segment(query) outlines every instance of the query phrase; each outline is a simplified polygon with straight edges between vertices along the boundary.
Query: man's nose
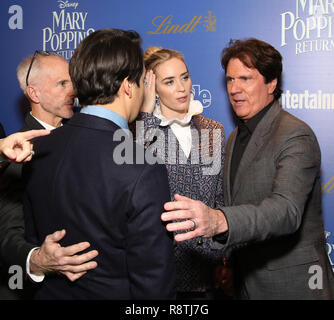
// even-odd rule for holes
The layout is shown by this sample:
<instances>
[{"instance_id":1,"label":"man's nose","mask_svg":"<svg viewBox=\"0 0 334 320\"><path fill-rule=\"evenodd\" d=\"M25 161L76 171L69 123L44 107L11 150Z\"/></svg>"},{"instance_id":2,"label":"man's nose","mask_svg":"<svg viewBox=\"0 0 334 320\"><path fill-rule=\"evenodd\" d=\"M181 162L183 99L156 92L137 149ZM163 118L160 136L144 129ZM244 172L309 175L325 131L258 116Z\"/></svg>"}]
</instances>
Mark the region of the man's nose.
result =
<instances>
[{"instance_id":1,"label":"man's nose","mask_svg":"<svg viewBox=\"0 0 334 320\"><path fill-rule=\"evenodd\" d=\"M68 89L69 91L69 95L75 97L76 93L75 95L75 91L72 83L71 82Z\"/></svg>"},{"instance_id":2,"label":"man's nose","mask_svg":"<svg viewBox=\"0 0 334 320\"><path fill-rule=\"evenodd\" d=\"M234 94L240 92L240 86L238 81L236 80L232 81L229 85L229 90L231 94Z\"/></svg>"}]
</instances>

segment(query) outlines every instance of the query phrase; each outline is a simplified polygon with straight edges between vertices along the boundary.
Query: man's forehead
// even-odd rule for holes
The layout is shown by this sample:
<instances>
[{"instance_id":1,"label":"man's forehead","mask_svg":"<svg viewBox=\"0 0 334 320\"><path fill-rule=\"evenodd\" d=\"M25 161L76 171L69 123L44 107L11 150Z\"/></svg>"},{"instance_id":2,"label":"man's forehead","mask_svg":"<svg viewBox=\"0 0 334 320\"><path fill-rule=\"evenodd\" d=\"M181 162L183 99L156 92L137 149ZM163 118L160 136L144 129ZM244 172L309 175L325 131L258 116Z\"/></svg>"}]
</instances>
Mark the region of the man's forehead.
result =
<instances>
[{"instance_id":1,"label":"man's forehead","mask_svg":"<svg viewBox=\"0 0 334 320\"><path fill-rule=\"evenodd\" d=\"M65 76L69 77L69 65L67 61L59 57L55 56L50 56L48 57L43 57L43 60L41 60L41 72L45 71L45 72L48 76L53 77Z\"/></svg>"},{"instance_id":2,"label":"man's forehead","mask_svg":"<svg viewBox=\"0 0 334 320\"><path fill-rule=\"evenodd\" d=\"M258 71L255 67L251 66L247 66L244 62L237 58L234 58L230 60L227 66L226 73L227 74L231 72L246 73L258 73Z\"/></svg>"},{"instance_id":3,"label":"man's forehead","mask_svg":"<svg viewBox=\"0 0 334 320\"><path fill-rule=\"evenodd\" d=\"M40 62L43 67L47 67L49 66L54 67L54 64L61 65L63 65L67 67L68 68L69 63L63 58L59 56L55 55L52 55L48 56L42 56L38 58L40 58Z\"/></svg>"}]
</instances>

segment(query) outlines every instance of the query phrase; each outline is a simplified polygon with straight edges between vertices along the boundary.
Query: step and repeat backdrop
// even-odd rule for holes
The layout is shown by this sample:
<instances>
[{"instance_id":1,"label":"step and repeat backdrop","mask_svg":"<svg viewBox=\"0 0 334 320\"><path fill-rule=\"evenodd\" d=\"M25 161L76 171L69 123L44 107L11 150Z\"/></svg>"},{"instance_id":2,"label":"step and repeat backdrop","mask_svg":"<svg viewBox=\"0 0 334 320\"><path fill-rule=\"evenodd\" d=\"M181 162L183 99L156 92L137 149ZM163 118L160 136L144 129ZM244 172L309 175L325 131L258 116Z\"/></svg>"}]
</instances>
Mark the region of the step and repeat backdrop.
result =
<instances>
[{"instance_id":1,"label":"step and repeat backdrop","mask_svg":"<svg viewBox=\"0 0 334 320\"><path fill-rule=\"evenodd\" d=\"M204 115L223 123L228 137L235 125L224 85L224 73L220 65L221 52L231 39L239 39L254 37L268 42L281 52L283 59L283 92L281 103L283 108L308 123L314 130L318 138L322 152L322 177L323 207L328 253L334 269L334 195L334 130L332 126L334 115L334 0L328 0L212 0L208 1L196 0L171 0L167 1L153 0L140 1L136 0L119 1L113 0L79 0L75 1L45 0L4 0L0 2L2 48L0 52L1 73L2 79L0 89L1 98L0 111L0 121L3 125L7 134L13 133L21 127L28 104L19 87L16 77L16 68L22 59L38 50L54 51L69 60L80 41L95 30L109 27L136 30L142 37L144 50L150 46L160 46L179 50L184 54L192 78L194 95L204 106Z\"/></svg>"}]
</instances>

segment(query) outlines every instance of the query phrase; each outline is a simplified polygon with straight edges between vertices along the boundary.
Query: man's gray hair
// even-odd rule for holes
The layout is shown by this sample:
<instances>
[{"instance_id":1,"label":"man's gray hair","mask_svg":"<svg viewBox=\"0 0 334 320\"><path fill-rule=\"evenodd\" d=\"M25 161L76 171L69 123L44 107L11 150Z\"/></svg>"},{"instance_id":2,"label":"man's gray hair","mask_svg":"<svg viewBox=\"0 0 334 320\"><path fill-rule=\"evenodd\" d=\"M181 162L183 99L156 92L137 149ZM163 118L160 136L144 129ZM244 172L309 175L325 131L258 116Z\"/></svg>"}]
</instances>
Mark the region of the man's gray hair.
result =
<instances>
[{"instance_id":1,"label":"man's gray hair","mask_svg":"<svg viewBox=\"0 0 334 320\"><path fill-rule=\"evenodd\" d=\"M20 87L25 95L27 96L26 90L27 88L26 79L28 71L32 61L32 59L34 59L33 64L31 67L29 75L29 84L36 84L40 70L41 63L40 58L42 57L55 56L65 60L66 62L66 59L59 55L55 53L51 53L47 52L39 51L38 54L33 55L29 56L22 61L18 66L16 70L17 76L17 78L19 82Z\"/></svg>"}]
</instances>

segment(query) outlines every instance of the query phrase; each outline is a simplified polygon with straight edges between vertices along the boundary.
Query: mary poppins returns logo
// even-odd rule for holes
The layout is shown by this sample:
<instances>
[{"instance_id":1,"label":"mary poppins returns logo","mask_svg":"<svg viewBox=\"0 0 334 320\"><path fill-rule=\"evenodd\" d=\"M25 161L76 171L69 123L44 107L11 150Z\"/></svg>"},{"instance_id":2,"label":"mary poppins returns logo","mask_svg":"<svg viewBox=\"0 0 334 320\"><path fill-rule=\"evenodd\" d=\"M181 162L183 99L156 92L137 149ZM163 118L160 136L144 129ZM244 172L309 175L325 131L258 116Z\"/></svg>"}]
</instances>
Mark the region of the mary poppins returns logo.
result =
<instances>
[{"instance_id":1,"label":"mary poppins returns logo","mask_svg":"<svg viewBox=\"0 0 334 320\"><path fill-rule=\"evenodd\" d=\"M95 31L94 29L87 25L88 12L80 9L79 2L61 1L57 1L57 10L52 12L52 21L50 25L42 29L43 33L43 51L51 51L55 52L69 60L72 57L74 50L81 41L87 36Z\"/></svg>"}]
</instances>

